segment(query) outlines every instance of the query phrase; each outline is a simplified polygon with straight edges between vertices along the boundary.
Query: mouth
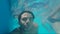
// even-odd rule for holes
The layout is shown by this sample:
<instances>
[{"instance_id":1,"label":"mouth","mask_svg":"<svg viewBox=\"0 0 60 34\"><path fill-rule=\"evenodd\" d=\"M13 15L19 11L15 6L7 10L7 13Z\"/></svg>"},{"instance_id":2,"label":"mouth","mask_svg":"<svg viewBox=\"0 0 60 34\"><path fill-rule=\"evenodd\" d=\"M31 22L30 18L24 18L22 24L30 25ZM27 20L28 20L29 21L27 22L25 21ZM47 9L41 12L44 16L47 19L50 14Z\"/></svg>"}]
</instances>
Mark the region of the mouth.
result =
<instances>
[{"instance_id":1,"label":"mouth","mask_svg":"<svg viewBox=\"0 0 60 34\"><path fill-rule=\"evenodd\" d=\"M29 27L29 23L25 23L24 25L25 27Z\"/></svg>"}]
</instances>

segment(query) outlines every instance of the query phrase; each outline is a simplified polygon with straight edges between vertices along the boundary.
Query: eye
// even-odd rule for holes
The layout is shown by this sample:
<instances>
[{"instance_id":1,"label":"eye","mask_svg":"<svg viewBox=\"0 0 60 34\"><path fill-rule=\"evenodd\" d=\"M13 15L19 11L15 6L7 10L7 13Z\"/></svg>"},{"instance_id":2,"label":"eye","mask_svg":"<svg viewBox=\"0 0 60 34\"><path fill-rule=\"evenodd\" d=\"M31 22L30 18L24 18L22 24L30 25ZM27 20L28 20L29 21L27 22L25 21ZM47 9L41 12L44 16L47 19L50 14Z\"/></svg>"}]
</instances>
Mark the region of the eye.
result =
<instances>
[{"instance_id":1,"label":"eye","mask_svg":"<svg viewBox=\"0 0 60 34\"><path fill-rule=\"evenodd\" d=\"M21 19L24 21L25 21L28 19L26 18Z\"/></svg>"},{"instance_id":2,"label":"eye","mask_svg":"<svg viewBox=\"0 0 60 34\"><path fill-rule=\"evenodd\" d=\"M31 18L30 16L29 20L33 20L32 16Z\"/></svg>"}]
</instances>

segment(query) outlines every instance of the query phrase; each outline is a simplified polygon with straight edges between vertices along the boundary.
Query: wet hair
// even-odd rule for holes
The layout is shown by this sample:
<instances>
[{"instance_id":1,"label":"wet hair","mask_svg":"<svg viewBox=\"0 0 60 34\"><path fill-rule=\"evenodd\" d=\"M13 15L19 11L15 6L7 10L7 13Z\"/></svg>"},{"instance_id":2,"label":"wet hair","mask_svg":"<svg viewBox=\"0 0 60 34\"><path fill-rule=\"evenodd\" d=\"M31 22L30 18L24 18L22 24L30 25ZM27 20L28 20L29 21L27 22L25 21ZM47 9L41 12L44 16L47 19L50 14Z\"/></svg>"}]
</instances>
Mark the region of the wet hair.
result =
<instances>
[{"instance_id":1,"label":"wet hair","mask_svg":"<svg viewBox=\"0 0 60 34\"><path fill-rule=\"evenodd\" d=\"M18 19L19 23L20 22L21 16L22 14L27 13L31 14L33 16L33 20L35 18L33 13L30 11L23 11L23 12L19 14Z\"/></svg>"}]
</instances>

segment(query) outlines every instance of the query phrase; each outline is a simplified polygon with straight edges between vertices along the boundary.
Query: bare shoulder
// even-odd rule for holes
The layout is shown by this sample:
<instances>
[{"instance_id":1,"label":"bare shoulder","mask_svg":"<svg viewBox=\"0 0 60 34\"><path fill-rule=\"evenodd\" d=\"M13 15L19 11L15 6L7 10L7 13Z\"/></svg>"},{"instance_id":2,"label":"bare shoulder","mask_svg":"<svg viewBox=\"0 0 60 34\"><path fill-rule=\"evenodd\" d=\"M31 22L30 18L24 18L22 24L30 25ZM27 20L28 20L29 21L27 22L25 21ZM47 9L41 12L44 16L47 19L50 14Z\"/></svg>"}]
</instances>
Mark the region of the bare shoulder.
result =
<instances>
[{"instance_id":1,"label":"bare shoulder","mask_svg":"<svg viewBox=\"0 0 60 34\"><path fill-rule=\"evenodd\" d=\"M36 27L37 29L38 25L37 23L33 23L34 27Z\"/></svg>"}]
</instances>

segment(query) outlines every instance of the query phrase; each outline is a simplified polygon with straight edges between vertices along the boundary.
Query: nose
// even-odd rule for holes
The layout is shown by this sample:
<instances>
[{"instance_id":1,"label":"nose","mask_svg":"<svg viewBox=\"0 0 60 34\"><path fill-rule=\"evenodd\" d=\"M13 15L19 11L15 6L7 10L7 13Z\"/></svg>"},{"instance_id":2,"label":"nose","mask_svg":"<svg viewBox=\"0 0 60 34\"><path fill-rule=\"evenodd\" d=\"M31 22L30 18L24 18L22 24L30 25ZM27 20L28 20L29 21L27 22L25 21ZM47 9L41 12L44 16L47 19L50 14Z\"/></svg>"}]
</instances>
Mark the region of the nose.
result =
<instances>
[{"instance_id":1,"label":"nose","mask_svg":"<svg viewBox=\"0 0 60 34\"><path fill-rule=\"evenodd\" d=\"M26 23L30 22L29 21L29 19L27 19Z\"/></svg>"}]
</instances>

